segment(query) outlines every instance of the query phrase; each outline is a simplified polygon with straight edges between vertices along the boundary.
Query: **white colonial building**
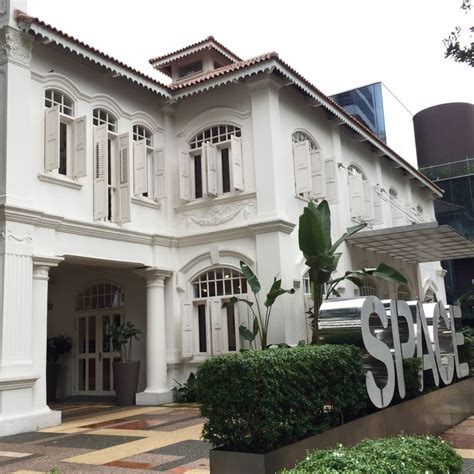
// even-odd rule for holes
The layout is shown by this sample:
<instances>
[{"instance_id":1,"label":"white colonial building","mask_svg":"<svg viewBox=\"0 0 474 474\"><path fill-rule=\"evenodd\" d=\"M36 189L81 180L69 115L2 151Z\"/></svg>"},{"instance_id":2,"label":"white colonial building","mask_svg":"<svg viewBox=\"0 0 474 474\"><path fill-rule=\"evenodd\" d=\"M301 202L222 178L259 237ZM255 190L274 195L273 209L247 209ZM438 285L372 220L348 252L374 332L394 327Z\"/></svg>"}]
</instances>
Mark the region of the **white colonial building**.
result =
<instances>
[{"instance_id":1,"label":"white colonial building","mask_svg":"<svg viewBox=\"0 0 474 474\"><path fill-rule=\"evenodd\" d=\"M220 309L225 298L248 293L239 269L239 260L248 263L258 274L265 290L277 274L285 287L296 287L296 295L279 298L273 313L269 341L295 344L309 335L305 312L305 265L297 244L297 220L309 199L328 199L333 215L334 238L355 222L368 221L368 228L344 248L338 274L350 268L387 262L405 274L410 284L402 287L369 279L360 291L348 283L343 289L343 297L373 293L381 297L424 298L426 294L444 299L443 272L432 244L444 235L434 220L433 201L442 191L272 52L244 61L211 37L150 61L155 68L171 77L171 84L165 85L26 13L26 1L0 0L0 179L1 213L0 302L0 436L60 423L60 413L49 410L45 400L46 337L63 334L73 339L73 350L62 359L60 396L114 394L111 365L115 357L104 329L109 321L133 321L144 334L133 355L142 362L137 404L157 404L171 400L174 379L182 380L207 357L242 348L237 326L248 323L244 308Z\"/></svg>"}]
</instances>

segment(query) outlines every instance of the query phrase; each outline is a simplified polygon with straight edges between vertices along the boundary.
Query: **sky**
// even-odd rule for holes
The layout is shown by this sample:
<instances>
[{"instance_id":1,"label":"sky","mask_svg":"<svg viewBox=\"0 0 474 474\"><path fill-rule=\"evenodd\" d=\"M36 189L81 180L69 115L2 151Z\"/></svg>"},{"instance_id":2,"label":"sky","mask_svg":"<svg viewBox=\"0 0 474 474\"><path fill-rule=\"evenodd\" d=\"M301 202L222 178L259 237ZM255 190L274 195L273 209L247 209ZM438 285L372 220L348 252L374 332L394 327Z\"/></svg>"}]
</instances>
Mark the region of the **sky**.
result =
<instances>
[{"instance_id":1,"label":"sky","mask_svg":"<svg viewBox=\"0 0 474 474\"><path fill-rule=\"evenodd\" d=\"M474 24L474 14L466 15L459 8L461 0L294 0L290 1L242 0L232 2L212 0L132 0L28 0L28 12L93 46L165 82L169 82L168 78L154 71L147 59L170 52L212 35L236 54L245 59L270 51L277 51L281 58L328 95L381 80L413 114L430 106L448 102L474 102L474 68L445 59L442 41L456 25Z\"/></svg>"}]
</instances>

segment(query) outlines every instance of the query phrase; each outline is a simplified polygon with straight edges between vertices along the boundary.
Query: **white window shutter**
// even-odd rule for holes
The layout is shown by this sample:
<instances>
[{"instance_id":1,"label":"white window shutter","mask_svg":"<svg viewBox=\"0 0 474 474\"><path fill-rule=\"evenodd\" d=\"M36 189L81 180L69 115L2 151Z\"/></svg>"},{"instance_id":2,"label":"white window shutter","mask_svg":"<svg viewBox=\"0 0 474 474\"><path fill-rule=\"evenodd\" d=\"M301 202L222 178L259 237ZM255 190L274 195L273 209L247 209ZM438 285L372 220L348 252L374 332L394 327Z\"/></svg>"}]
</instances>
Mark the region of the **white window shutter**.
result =
<instances>
[{"instance_id":1,"label":"white window shutter","mask_svg":"<svg viewBox=\"0 0 474 474\"><path fill-rule=\"evenodd\" d=\"M94 128L94 147L93 151L94 161L94 178L93 182L94 204L93 214L95 220L107 217L108 211L108 191L107 187L108 177L108 132L107 125L101 125Z\"/></svg>"},{"instance_id":2,"label":"white window shutter","mask_svg":"<svg viewBox=\"0 0 474 474\"><path fill-rule=\"evenodd\" d=\"M183 303L182 310L182 353L184 358L192 357L193 353L193 335L192 312L192 304L188 302Z\"/></svg>"},{"instance_id":3,"label":"white window shutter","mask_svg":"<svg viewBox=\"0 0 474 474\"><path fill-rule=\"evenodd\" d=\"M311 173L312 191L312 198L319 199L325 197L324 175L324 171L322 155L320 150L311 150L310 153Z\"/></svg>"},{"instance_id":4,"label":"white window shutter","mask_svg":"<svg viewBox=\"0 0 474 474\"><path fill-rule=\"evenodd\" d=\"M190 185L190 158L188 153L184 151L180 150L179 153L179 162L180 184L180 197L182 200L189 201L191 200Z\"/></svg>"},{"instance_id":5,"label":"white window shutter","mask_svg":"<svg viewBox=\"0 0 474 474\"><path fill-rule=\"evenodd\" d=\"M122 223L130 222L131 218L130 203L130 180L129 171L130 149L130 145L129 132L118 136L118 146L119 168L118 184L119 222Z\"/></svg>"},{"instance_id":6,"label":"white window shutter","mask_svg":"<svg viewBox=\"0 0 474 474\"><path fill-rule=\"evenodd\" d=\"M404 209L404 205L402 200L398 199L391 199L392 204L392 208L393 224L396 228L398 226L402 226L406 225L407 221L405 215L401 209Z\"/></svg>"},{"instance_id":7,"label":"white window shutter","mask_svg":"<svg viewBox=\"0 0 474 474\"><path fill-rule=\"evenodd\" d=\"M326 182L326 192L325 196L329 203L335 203L338 201L337 186L337 171L336 162L334 158L329 158L324 161L324 165Z\"/></svg>"},{"instance_id":8,"label":"white window shutter","mask_svg":"<svg viewBox=\"0 0 474 474\"><path fill-rule=\"evenodd\" d=\"M348 175L349 186L350 202L351 217L356 219L360 218L364 216L364 208L363 187L363 183L362 179L358 176Z\"/></svg>"},{"instance_id":9,"label":"white window shutter","mask_svg":"<svg viewBox=\"0 0 474 474\"><path fill-rule=\"evenodd\" d=\"M217 355L222 353L222 345L221 322L221 299L213 299L209 301L211 321L212 339L212 354Z\"/></svg>"},{"instance_id":10,"label":"white window shutter","mask_svg":"<svg viewBox=\"0 0 474 474\"><path fill-rule=\"evenodd\" d=\"M379 224L383 223L383 218L382 205L381 198L379 192L380 192L380 188L378 187L373 190L374 213L374 218L375 224Z\"/></svg>"},{"instance_id":11,"label":"white window shutter","mask_svg":"<svg viewBox=\"0 0 474 474\"><path fill-rule=\"evenodd\" d=\"M134 154L134 195L141 195L144 193L148 192L147 169L147 152L146 141L145 139L138 141L134 142L133 146Z\"/></svg>"},{"instance_id":12,"label":"white window shutter","mask_svg":"<svg viewBox=\"0 0 474 474\"><path fill-rule=\"evenodd\" d=\"M214 196L218 196L218 188L217 165L217 149L212 143L206 142L203 147L202 154L202 162L207 164L208 194Z\"/></svg>"},{"instance_id":13,"label":"white window shutter","mask_svg":"<svg viewBox=\"0 0 474 474\"><path fill-rule=\"evenodd\" d=\"M369 221L374 220L373 196L373 191L371 186L368 180L364 180L363 183L364 205L364 220Z\"/></svg>"},{"instance_id":14,"label":"white window shutter","mask_svg":"<svg viewBox=\"0 0 474 474\"><path fill-rule=\"evenodd\" d=\"M231 139L231 145L230 156L231 160L232 180L232 185L235 190L242 191L244 190L243 175L242 150L242 142L241 137L238 137L232 134Z\"/></svg>"},{"instance_id":15,"label":"white window shutter","mask_svg":"<svg viewBox=\"0 0 474 474\"><path fill-rule=\"evenodd\" d=\"M45 171L52 171L59 168L59 157L60 152L59 148L60 132L60 125L59 106L53 107L45 110Z\"/></svg>"},{"instance_id":16,"label":"white window shutter","mask_svg":"<svg viewBox=\"0 0 474 474\"><path fill-rule=\"evenodd\" d=\"M165 170L164 153L164 149L160 148L153 151L153 162L154 184L154 193L153 198L159 200L157 199L162 199L165 195Z\"/></svg>"},{"instance_id":17,"label":"white window shutter","mask_svg":"<svg viewBox=\"0 0 474 474\"><path fill-rule=\"evenodd\" d=\"M86 136L87 130L87 120L86 115L75 120L74 121L74 176L78 178L86 176L87 146Z\"/></svg>"},{"instance_id":18,"label":"white window shutter","mask_svg":"<svg viewBox=\"0 0 474 474\"><path fill-rule=\"evenodd\" d=\"M295 186L297 195L303 194L311 191L312 184L311 181L311 171L310 154L309 141L306 140L298 143L293 143L293 152L295 175Z\"/></svg>"}]
</instances>

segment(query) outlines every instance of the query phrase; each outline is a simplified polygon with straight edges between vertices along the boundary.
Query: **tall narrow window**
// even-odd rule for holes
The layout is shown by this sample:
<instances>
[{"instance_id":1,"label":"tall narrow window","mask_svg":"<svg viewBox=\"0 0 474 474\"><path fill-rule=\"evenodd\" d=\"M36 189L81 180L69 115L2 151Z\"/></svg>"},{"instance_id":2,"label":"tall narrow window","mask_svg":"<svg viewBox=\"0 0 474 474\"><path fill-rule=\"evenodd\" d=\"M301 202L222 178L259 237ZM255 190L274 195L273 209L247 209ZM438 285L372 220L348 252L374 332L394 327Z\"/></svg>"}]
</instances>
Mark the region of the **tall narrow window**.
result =
<instances>
[{"instance_id":1,"label":"tall narrow window","mask_svg":"<svg viewBox=\"0 0 474 474\"><path fill-rule=\"evenodd\" d=\"M206 195L216 196L235 191L243 191L242 147L241 142L241 129L233 125L217 125L206 129L193 137L189 143L189 159L180 159L180 195L183 200L190 200L200 198ZM189 176L189 168L194 171Z\"/></svg>"},{"instance_id":2,"label":"tall narrow window","mask_svg":"<svg viewBox=\"0 0 474 474\"><path fill-rule=\"evenodd\" d=\"M198 318L198 322L199 344L199 352L203 353L207 352L207 337L206 314L206 304L197 304Z\"/></svg>"},{"instance_id":3,"label":"tall narrow window","mask_svg":"<svg viewBox=\"0 0 474 474\"><path fill-rule=\"evenodd\" d=\"M156 173L156 163L154 163L153 136L152 132L145 126L137 124L133 126L134 156L134 169L135 195L140 195L149 198L156 198L159 194L156 188L158 184L155 179Z\"/></svg>"}]
</instances>

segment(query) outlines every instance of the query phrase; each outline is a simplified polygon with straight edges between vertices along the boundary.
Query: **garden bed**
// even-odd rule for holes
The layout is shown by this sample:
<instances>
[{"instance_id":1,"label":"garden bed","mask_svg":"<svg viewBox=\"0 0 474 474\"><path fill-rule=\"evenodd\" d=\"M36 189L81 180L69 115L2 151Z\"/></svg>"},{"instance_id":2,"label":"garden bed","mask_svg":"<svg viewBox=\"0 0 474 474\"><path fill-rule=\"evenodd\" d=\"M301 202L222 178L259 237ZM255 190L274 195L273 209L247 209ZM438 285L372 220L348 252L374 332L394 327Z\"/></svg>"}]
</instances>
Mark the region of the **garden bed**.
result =
<instances>
[{"instance_id":1,"label":"garden bed","mask_svg":"<svg viewBox=\"0 0 474 474\"><path fill-rule=\"evenodd\" d=\"M323 449L335 446L339 443L349 446L357 443L364 439L375 439L384 438L401 433L412 434L428 434L439 435L474 413L474 378L465 380L366 416L316 435L269 452L262 454L228 451L218 447L210 451L210 462L211 472L222 474L239 474L243 472L250 474L273 474L285 468L291 468L306 457L308 450Z\"/></svg>"}]
</instances>

